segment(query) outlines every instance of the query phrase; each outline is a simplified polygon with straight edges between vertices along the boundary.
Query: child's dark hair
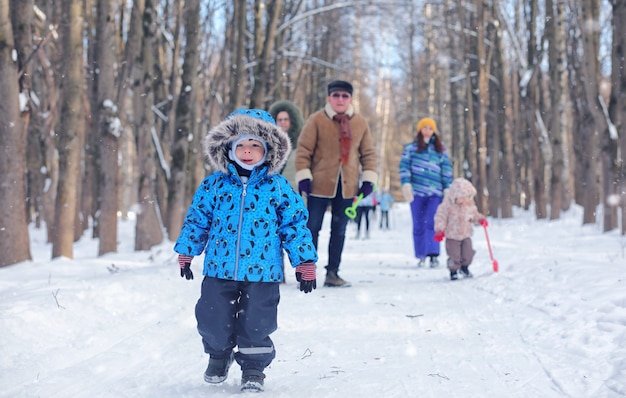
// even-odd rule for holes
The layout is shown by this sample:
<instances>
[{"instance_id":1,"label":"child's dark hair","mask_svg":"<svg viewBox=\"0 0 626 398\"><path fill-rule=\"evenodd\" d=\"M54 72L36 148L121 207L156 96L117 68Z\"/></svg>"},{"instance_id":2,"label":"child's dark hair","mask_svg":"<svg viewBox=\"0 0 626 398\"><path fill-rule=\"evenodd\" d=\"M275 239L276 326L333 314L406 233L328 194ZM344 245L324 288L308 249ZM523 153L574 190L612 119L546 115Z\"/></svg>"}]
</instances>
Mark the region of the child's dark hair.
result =
<instances>
[{"instance_id":1,"label":"child's dark hair","mask_svg":"<svg viewBox=\"0 0 626 398\"><path fill-rule=\"evenodd\" d=\"M421 132L418 132L416 139L417 145L417 152L420 153L424 151L427 147L427 145ZM441 153L443 153L444 149L444 147L438 134L434 133L433 135L434 139L434 145L436 152Z\"/></svg>"}]
</instances>

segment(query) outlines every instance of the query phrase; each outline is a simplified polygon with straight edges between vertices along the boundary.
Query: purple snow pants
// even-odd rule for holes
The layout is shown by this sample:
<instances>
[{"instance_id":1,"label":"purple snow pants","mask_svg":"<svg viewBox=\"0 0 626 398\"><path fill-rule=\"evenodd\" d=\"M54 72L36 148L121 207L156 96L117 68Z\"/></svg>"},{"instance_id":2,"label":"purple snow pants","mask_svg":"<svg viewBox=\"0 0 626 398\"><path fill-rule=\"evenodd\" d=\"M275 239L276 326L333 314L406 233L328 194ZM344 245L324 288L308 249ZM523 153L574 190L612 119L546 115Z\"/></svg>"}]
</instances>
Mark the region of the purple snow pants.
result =
<instances>
[{"instance_id":1,"label":"purple snow pants","mask_svg":"<svg viewBox=\"0 0 626 398\"><path fill-rule=\"evenodd\" d=\"M438 256L440 253L440 244L434 240L434 216L438 207L442 200L441 196L429 196L423 197L419 196L415 196L413 202L410 203L413 223L413 233L414 253L416 258L424 258L428 256Z\"/></svg>"}]
</instances>

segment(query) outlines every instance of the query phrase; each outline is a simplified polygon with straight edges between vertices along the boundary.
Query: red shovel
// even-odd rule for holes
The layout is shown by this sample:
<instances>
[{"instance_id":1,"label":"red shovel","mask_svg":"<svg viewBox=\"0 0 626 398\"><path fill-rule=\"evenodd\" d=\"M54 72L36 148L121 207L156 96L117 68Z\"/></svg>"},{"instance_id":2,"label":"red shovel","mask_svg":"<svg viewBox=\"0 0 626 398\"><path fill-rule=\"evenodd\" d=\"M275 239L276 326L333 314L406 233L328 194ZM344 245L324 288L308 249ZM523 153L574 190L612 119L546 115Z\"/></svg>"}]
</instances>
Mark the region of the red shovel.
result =
<instances>
[{"instance_id":1,"label":"red shovel","mask_svg":"<svg viewBox=\"0 0 626 398\"><path fill-rule=\"evenodd\" d=\"M487 226L483 225L484 230L486 238L488 248L491 261L492 261L493 271L498 273L499 267L498 263L496 259L494 259L487 230Z\"/></svg>"}]
</instances>

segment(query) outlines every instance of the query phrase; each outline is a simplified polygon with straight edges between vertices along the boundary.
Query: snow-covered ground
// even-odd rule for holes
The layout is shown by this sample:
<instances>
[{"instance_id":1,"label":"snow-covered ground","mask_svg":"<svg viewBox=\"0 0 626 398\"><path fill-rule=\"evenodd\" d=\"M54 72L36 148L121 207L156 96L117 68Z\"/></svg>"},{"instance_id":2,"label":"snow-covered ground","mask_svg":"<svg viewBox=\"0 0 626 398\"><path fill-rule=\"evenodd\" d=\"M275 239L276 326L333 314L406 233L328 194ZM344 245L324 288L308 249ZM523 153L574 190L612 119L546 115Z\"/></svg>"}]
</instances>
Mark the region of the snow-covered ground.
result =
<instances>
[{"instance_id":1,"label":"snow-covered ground","mask_svg":"<svg viewBox=\"0 0 626 398\"><path fill-rule=\"evenodd\" d=\"M380 231L376 221L369 240L354 240L355 226L350 224L340 275L354 284L351 288L322 288L329 220L320 236L319 289L306 295L297 290L292 271L282 287L278 331L272 334L278 357L267 370L265 397L611 397L626 396L626 239L616 231L602 234L599 225L581 226L581 210L575 206L558 221L536 220L531 212L517 211L514 219L490 219L489 236L501 271L494 274L482 227L475 228L474 245L478 252L472 268L475 278L450 282L446 269L418 269L412 254L409 206L400 203L391 210L392 231ZM0 268L0 397L239 397L240 370L235 363L226 382L217 386L204 383L202 376L207 360L195 327L194 306L200 292L201 259L194 259L195 281L181 280L170 241L147 252L133 252L134 222L121 220L119 253L97 258L97 242L86 236L75 245L75 259L49 260L51 249L42 230L31 230L33 262Z\"/></svg>"}]
</instances>

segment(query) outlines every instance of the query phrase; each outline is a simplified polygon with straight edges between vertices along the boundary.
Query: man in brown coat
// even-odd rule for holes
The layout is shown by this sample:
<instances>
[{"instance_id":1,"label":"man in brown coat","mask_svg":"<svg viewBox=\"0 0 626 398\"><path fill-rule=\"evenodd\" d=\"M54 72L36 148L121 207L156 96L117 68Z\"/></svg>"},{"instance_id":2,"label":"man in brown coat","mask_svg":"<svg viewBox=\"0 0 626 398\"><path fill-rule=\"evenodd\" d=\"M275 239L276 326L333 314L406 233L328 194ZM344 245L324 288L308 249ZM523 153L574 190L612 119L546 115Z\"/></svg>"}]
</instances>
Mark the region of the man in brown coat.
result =
<instances>
[{"instance_id":1,"label":"man in brown coat","mask_svg":"<svg viewBox=\"0 0 626 398\"><path fill-rule=\"evenodd\" d=\"M312 234L314 244L317 250L318 237L326 210L330 204L332 213L327 270L324 287L349 286L350 284L338 276L348 220L345 210L352 204L354 197L362 194L364 197L370 194L377 180L377 157L373 138L366 120L355 112L352 102L353 87L348 81L336 80L328 85L327 105L308 118L299 138L296 151L296 179L300 193L306 195L309 218L307 225Z\"/></svg>"}]
</instances>

